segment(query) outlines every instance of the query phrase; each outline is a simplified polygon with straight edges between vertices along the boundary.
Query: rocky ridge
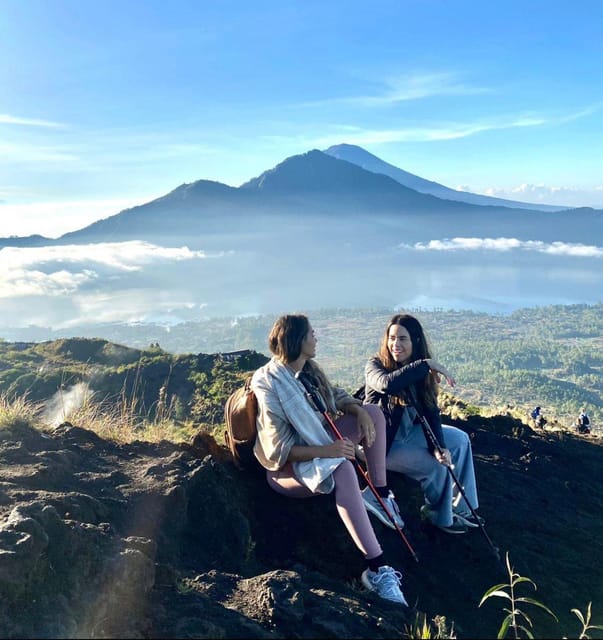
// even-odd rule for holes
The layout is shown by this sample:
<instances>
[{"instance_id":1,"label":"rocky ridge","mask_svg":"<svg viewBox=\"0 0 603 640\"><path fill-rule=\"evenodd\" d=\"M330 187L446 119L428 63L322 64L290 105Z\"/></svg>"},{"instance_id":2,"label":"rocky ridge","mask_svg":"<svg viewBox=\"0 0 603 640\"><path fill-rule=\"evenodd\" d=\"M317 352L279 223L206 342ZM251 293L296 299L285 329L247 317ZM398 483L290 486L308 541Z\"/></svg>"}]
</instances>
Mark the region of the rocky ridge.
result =
<instances>
[{"instance_id":1,"label":"rocky ridge","mask_svg":"<svg viewBox=\"0 0 603 640\"><path fill-rule=\"evenodd\" d=\"M395 533L375 521L375 529L392 564L404 572L404 591L414 610L408 611L365 592L357 582L363 564L335 512L332 495L294 501L273 493L260 473L236 469L227 451L206 434L199 434L188 444L134 442L116 445L68 422L45 433L20 422L0 428L0 636L8 638L40 637L239 638L401 638L418 611L452 620L457 637L495 637L504 613L496 602L477 607L486 588L506 580L479 529L462 536L449 536L419 522L421 496L417 484L395 475L391 480L407 524L406 532L420 559L416 564ZM517 571L538 583L536 596L558 613L559 624L536 612L533 617L537 637L575 636L580 627L569 610L592 600L595 620L603 615L603 572L598 561L603 551L603 483L598 472L602 454L599 440L556 431L538 432L510 416L472 417L454 422L472 437L481 502L488 533L503 555L507 550Z\"/></svg>"}]
</instances>

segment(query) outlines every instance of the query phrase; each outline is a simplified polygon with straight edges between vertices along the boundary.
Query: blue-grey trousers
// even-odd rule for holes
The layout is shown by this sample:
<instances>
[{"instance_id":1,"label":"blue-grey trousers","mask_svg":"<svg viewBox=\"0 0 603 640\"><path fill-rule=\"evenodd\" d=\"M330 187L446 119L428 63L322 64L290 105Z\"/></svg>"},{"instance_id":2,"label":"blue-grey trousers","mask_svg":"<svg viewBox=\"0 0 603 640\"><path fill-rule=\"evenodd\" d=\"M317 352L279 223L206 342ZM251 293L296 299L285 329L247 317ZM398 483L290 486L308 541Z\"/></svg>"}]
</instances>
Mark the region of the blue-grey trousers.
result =
<instances>
[{"instance_id":1,"label":"blue-grey trousers","mask_svg":"<svg viewBox=\"0 0 603 640\"><path fill-rule=\"evenodd\" d=\"M450 526L453 521L453 512L466 513L471 512L446 467L438 462L434 456L429 452L423 432L419 425L415 425L402 440L399 432L386 457L386 470L402 473L418 481L424 493L425 503L431 511L432 523L442 526ZM473 509L477 509L478 501L470 439L465 432L455 427L442 425L446 447L450 450L455 475L462 487Z\"/></svg>"}]
</instances>

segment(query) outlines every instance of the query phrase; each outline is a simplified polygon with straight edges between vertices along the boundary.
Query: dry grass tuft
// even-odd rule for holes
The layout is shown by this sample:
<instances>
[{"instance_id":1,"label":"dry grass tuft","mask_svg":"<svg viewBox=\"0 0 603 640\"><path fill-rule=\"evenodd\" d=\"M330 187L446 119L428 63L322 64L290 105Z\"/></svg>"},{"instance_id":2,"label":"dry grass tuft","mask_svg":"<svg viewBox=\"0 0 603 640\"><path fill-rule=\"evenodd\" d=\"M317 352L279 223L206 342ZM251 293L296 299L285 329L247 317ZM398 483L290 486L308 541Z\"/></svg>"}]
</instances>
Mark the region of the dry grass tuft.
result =
<instances>
[{"instance_id":1,"label":"dry grass tuft","mask_svg":"<svg viewBox=\"0 0 603 640\"><path fill-rule=\"evenodd\" d=\"M10 398L4 393L0 393L0 429L8 429L13 427L26 426L41 427L41 417L43 408L42 404L30 401L24 396L14 398Z\"/></svg>"},{"instance_id":2,"label":"dry grass tuft","mask_svg":"<svg viewBox=\"0 0 603 640\"><path fill-rule=\"evenodd\" d=\"M137 410L137 402L128 400L123 393L116 402L94 400L94 394L85 394L81 402L62 411L60 416L61 420L91 431L104 439L124 444L135 441L158 442L165 440L173 442L187 442L194 433L198 431L198 427L191 422L178 422L170 417L167 412L158 412L152 420ZM10 398L5 394L0 394L0 429L8 429L22 427L29 427L41 430L51 430L57 426L56 421L52 422L46 412L44 403L29 401L26 396Z\"/></svg>"},{"instance_id":3,"label":"dry grass tuft","mask_svg":"<svg viewBox=\"0 0 603 640\"><path fill-rule=\"evenodd\" d=\"M159 442L163 440L168 440L174 442L184 442L190 437L189 432L194 430L191 424L179 424L168 416L160 412L152 419L139 411L135 400L130 400L122 393L121 397L116 402L102 401L97 401L90 397L86 397L83 403L72 412L66 416L66 420L75 425L94 432L102 438L120 443L129 443L134 441Z\"/></svg>"}]
</instances>

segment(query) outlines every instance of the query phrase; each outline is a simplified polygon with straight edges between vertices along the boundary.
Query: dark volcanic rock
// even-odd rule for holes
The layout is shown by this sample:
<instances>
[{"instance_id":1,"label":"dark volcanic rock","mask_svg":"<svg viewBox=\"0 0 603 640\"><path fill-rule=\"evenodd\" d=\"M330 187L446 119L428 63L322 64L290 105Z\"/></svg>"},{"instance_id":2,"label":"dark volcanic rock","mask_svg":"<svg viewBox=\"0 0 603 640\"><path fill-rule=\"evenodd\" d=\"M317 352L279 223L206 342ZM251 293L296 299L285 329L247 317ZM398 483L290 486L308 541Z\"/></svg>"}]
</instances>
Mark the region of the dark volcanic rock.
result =
<instances>
[{"instance_id":1,"label":"dark volcanic rock","mask_svg":"<svg viewBox=\"0 0 603 640\"><path fill-rule=\"evenodd\" d=\"M333 495L293 501L269 490L261 473L239 471L212 438L200 433L189 445L135 442L125 446L104 440L88 431L66 424L46 434L23 425L0 428L0 636L10 638L38 637L357 638L401 638L415 614L365 592L358 582L363 563L335 511ZM598 439L535 431L508 416L489 419L473 417L457 425L469 432L473 443L483 515L487 518L487 530L503 556L507 550L517 571L537 582L539 598L560 615L560 625L533 614L537 636L573 635L580 629L568 610L594 602L595 624L603 596L602 570L598 561L603 551L603 482L597 472L602 455ZM506 581L479 529L460 537L423 527L417 514L422 501L418 485L392 473L391 481L407 523L406 533L421 561L415 563L397 534L375 521L375 528L391 564L403 571L406 598L430 619L439 614L454 622L458 637L495 637L503 617L502 606L477 607L482 594L493 584Z\"/></svg>"}]
</instances>

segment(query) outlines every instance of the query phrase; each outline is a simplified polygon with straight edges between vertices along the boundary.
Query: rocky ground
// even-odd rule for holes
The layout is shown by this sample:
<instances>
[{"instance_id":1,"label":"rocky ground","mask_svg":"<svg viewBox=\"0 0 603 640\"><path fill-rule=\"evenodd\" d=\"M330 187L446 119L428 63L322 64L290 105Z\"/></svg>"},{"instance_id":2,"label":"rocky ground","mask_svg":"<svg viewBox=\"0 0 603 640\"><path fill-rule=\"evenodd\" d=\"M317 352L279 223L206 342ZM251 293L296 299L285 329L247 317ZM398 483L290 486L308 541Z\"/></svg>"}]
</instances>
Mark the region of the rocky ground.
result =
<instances>
[{"instance_id":1,"label":"rocky ground","mask_svg":"<svg viewBox=\"0 0 603 640\"><path fill-rule=\"evenodd\" d=\"M357 582L363 564L336 514L331 495L305 500L288 499L269 491L261 474L234 468L225 450L203 434L187 445L138 443L120 445L102 440L94 434L67 423L48 433L17 423L0 429L0 636L8 638L42 637L239 638L402 638L416 611L445 616L459 638L496 638L506 603L495 599L477 607L485 590L506 579L483 533L476 529L462 536L451 536L420 523L421 495L416 484L398 476L391 479L407 524L406 533L420 560L415 562L396 533L375 522L376 531L391 561L404 575L404 591L413 608L409 611L365 593ZM534 594L527 587L521 592L543 602L559 616L559 623L529 607L536 637L578 637L581 628L570 608L584 609L592 600L595 624L603 622L603 480L600 471L603 453L599 439L554 431L537 432L507 415L490 418L475 417L455 423L471 434L486 532L504 560L507 551L516 570L538 584Z\"/></svg>"}]
</instances>

